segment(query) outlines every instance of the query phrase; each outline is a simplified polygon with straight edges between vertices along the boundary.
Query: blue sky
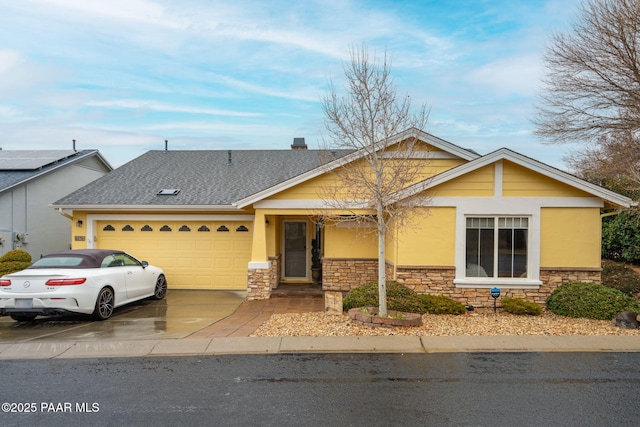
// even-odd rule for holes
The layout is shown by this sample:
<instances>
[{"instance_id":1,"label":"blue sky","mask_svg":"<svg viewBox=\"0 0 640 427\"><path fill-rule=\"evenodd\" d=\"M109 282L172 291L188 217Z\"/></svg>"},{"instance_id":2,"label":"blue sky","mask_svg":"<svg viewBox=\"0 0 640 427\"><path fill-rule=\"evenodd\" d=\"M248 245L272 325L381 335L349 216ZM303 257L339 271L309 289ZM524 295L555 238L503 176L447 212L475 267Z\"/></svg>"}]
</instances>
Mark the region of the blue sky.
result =
<instances>
[{"instance_id":1,"label":"blue sky","mask_svg":"<svg viewBox=\"0 0 640 427\"><path fill-rule=\"evenodd\" d=\"M288 149L295 137L305 137L310 148L318 148L324 128L320 99L327 91L330 78L338 87L343 81L343 65L349 57L349 48L364 43L380 54L385 48L392 59L392 73L399 92L409 94L416 105L425 102L431 110L427 131L441 138L484 154L504 146L560 168L567 146L543 145L532 133L531 115L544 71L541 57L553 31L567 31L576 15L580 0L541 0L361 1L339 0L306 1L120 0L0 0L0 147L7 149L70 149L74 138L79 149L97 148L116 167L152 149L164 149L164 139L169 140L169 149Z\"/></svg>"}]
</instances>

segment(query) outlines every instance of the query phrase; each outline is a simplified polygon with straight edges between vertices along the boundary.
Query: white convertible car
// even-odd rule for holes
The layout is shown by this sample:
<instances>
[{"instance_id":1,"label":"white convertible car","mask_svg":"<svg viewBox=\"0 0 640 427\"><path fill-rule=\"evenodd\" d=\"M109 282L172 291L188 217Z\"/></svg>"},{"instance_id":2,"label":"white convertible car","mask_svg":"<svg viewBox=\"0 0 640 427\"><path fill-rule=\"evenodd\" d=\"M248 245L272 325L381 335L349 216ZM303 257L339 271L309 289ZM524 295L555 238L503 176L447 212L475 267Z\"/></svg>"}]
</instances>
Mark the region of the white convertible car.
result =
<instances>
[{"instance_id":1,"label":"white convertible car","mask_svg":"<svg viewBox=\"0 0 640 427\"><path fill-rule=\"evenodd\" d=\"M18 321L29 321L40 315L57 315L67 313L91 314L96 320L105 320L109 318L116 307L149 297L161 300L167 293L167 283L163 271L122 251L95 249L71 250L46 255L24 270L0 277L0 315L8 315Z\"/></svg>"}]
</instances>

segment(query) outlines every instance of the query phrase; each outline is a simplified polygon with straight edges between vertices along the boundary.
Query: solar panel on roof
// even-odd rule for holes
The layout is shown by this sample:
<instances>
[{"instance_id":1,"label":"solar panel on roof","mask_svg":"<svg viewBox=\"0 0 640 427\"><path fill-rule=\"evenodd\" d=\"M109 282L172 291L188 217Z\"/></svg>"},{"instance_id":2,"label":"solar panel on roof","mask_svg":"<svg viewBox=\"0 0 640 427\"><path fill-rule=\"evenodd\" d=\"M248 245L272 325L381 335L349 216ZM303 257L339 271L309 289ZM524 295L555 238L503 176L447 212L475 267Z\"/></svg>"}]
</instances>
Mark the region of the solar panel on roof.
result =
<instances>
[{"instance_id":1,"label":"solar panel on roof","mask_svg":"<svg viewBox=\"0 0 640 427\"><path fill-rule=\"evenodd\" d=\"M0 170L35 170L45 166L56 162L75 154L76 152L72 150L0 150Z\"/></svg>"}]
</instances>

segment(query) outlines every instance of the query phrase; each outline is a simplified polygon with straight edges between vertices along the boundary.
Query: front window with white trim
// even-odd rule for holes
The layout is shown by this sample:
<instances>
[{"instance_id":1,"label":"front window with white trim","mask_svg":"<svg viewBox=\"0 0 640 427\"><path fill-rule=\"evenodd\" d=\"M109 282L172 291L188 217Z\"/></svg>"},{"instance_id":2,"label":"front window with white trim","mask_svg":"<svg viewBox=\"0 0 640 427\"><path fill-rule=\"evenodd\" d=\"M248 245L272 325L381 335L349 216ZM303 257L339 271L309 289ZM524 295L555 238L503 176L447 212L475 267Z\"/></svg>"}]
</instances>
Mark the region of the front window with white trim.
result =
<instances>
[{"instance_id":1,"label":"front window with white trim","mask_svg":"<svg viewBox=\"0 0 640 427\"><path fill-rule=\"evenodd\" d=\"M528 252L528 241L529 219L525 217L511 217L498 216L494 217L466 217L466 266L465 277L470 278L488 277L493 278L527 278Z\"/></svg>"}]
</instances>

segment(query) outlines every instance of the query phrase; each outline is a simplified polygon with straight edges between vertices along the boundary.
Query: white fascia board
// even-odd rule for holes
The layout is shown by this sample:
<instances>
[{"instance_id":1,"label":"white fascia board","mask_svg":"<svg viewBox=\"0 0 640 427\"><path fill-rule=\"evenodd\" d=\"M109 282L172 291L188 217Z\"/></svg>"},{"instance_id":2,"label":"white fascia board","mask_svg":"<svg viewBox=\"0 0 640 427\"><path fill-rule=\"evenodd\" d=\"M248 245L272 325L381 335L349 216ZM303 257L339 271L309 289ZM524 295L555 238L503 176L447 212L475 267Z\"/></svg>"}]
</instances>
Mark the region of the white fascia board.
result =
<instances>
[{"instance_id":1,"label":"white fascia board","mask_svg":"<svg viewBox=\"0 0 640 427\"><path fill-rule=\"evenodd\" d=\"M63 210L98 211L216 211L239 212L241 210L234 206L228 205L58 205L50 204L49 207L51 208Z\"/></svg>"},{"instance_id":2,"label":"white fascia board","mask_svg":"<svg viewBox=\"0 0 640 427\"><path fill-rule=\"evenodd\" d=\"M356 160L362 156L358 152L354 152L341 157L333 161L306 172L295 177L277 184L269 188L250 196L235 202L233 205L239 209L242 209L248 206L299 184L333 170L343 165Z\"/></svg>"},{"instance_id":3,"label":"white fascia board","mask_svg":"<svg viewBox=\"0 0 640 427\"><path fill-rule=\"evenodd\" d=\"M481 157L480 155L472 151L463 148L428 133L414 129L413 130L414 135L409 135L428 143L433 146L442 150L453 154L465 160L470 161Z\"/></svg>"},{"instance_id":4,"label":"white fascia board","mask_svg":"<svg viewBox=\"0 0 640 427\"><path fill-rule=\"evenodd\" d=\"M548 177L583 191L615 204L625 207L629 207L633 205L633 201L629 198L583 180L579 178L555 168L505 148L503 148L470 162L450 169L407 188L398 194L398 200L409 197L493 163L503 160L507 160Z\"/></svg>"},{"instance_id":5,"label":"white fascia board","mask_svg":"<svg viewBox=\"0 0 640 427\"><path fill-rule=\"evenodd\" d=\"M114 169L113 167L99 151L97 151L96 155L107 167L110 171L113 171Z\"/></svg>"},{"instance_id":6,"label":"white fascia board","mask_svg":"<svg viewBox=\"0 0 640 427\"><path fill-rule=\"evenodd\" d=\"M499 156L504 159L508 160L546 176L559 181L573 187L594 195L612 203L626 207L630 207L634 201L629 198L589 182L563 171L505 148L503 148L487 156Z\"/></svg>"},{"instance_id":7,"label":"white fascia board","mask_svg":"<svg viewBox=\"0 0 640 427\"><path fill-rule=\"evenodd\" d=\"M235 202L234 205L241 209L308 180L334 170L339 167L364 157L366 151L362 149L348 154L330 162L290 179L250 196ZM425 132L411 128L377 144L377 150L385 146L391 146L407 138L416 138L444 151L451 153L465 160L469 161L478 158L479 155L450 143Z\"/></svg>"},{"instance_id":8,"label":"white fascia board","mask_svg":"<svg viewBox=\"0 0 640 427\"><path fill-rule=\"evenodd\" d=\"M0 189L0 194L4 193L21 186L27 184L40 178L47 175L57 171L60 169L70 166L78 162L96 155L112 170L114 169L111 166L101 155L98 150L92 150L87 153L81 155L65 163L61 163L44 170L34 175L28 177L22 180L4 188Z\"/></svg>"},{"instance_id":9,"label":"white fascia board","mask_svg":"<svg viewBox=\"0 0 640 427\"><path fill-rule=\"evenodd\" d=\"M98 157L99 160L105 164L110 171L112 171L115 169L113 167L106 159L97 149L94 149L89 152L75 159L71 162L69 164L75 163L94 156Z\"/></svg>"}]
</instances>

